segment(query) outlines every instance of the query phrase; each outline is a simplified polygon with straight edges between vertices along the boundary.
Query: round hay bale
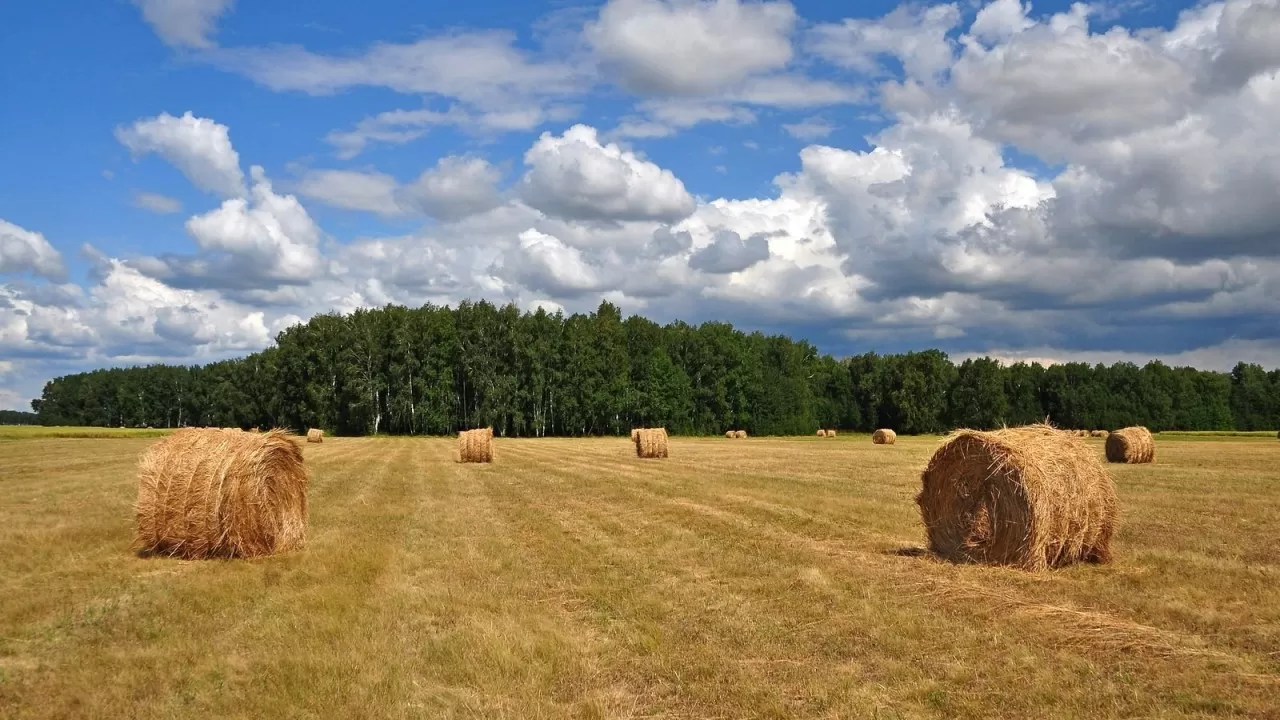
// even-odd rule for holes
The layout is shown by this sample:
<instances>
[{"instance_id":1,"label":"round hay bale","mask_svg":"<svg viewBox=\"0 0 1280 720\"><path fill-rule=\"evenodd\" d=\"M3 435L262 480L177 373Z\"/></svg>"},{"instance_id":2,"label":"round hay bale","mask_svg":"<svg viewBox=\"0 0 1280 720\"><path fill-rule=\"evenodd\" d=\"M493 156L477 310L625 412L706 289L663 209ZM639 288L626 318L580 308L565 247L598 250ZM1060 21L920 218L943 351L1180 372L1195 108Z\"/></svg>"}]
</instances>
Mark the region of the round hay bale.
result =
<instances>
[{"instance_id":1,"label":"round hay bale","mask_svg":"<svg viewBox=\"0 0 1280 720\"><path fill-rule=\"evenodd\" d=\"M896 432L891 429L877 429L872 436L872 443L879 445L893 445L896 441Z\"/></svg>"},{"instance_id":2,"label":"round hay bale","mask_svg":"<svg viewBox=\"0 0 1280 720\"><path fill-rule=\"evenodd\" d=\"M138 493L136 509L137 524L136 545L140 553L168 555L190 559L252 557L288 551L303 546L306 531L308 477L300 447L289 433L278 429L261 434L232 430L187 428L180 430L152 445L140 456Z\"/></svg>"},{"instance_id":3,"label":"round hay bale","mask_svg":"<svg viewBox=\"0 0 1280 720\"><path fill-rule=\"evenodd\" d=\"M1103 430L1094 430L1090 432L1090 436L1094 438L1104 438L1108 435L1107 431Z\"/></svg>"},{"instance_id":4,"label":"round hay bale","mask_svg":"<svg viewBox=\"0 0 1280 720\"><path fill-rule=\"evenodd\" d=\"M826 433L827 434L825 429L819 429L816 434L817 436L821 438L826 437Z\"/></svg>"},{"instance_id":5,"label":"round hay bale","mask_svg":"<svg viewBox=\"0 0 1280 720\"><path fill-rule=\"evenodd\" d=\"M738 437L736 431L730 430L725 433L725 437L728 439L735 439Z\"/></svg>"},{"instance_id":6,"label":"round hay bale","mask_svg":"<svg viewBox=\"0 0 1280 720\"><path fill-rule=\"evenodd\" d=\"M641 458L668 458L668 436L665 428L647 428L638 430L635 443L637 456Z\"/></svg>"},{"instance_id":7,"label":"round hay bale","mask_svg":"<svg viewBox=\"0 0 1280 720\"><path fill-rule=\"evenodd\" d=\"M1007 565L1035 571L1082 561L1106 563L1111 561L1110 541L1118 519L1115 487L1095 453L1077 439L1043 424L986 432L962 429L950 435L934 454L922 475L922 489L917 498L932 552L951 561Z\"/></svg>"},{"instance_id":8,"label":"round hay bale","mask_svg":"<svg viewBox=\"0 0 1280 720\"><path fill-rule=\"evenodd\" d=\"M491 426L459 433L459 463L492 463L494 458L493 445L493 434Z\"/></svg>"},{"instance_id":9,"label":"round hay bale","mask_svg":"<svg viewBox=\"0 0 1280 720\"><path fill-rule=\"evenodd\" d=\"M826 437L833 438L837 437L837 431L834 429L828 429L826 432Z\"/></svg>"},{"instance_id":10,"label":"round hay bale","mask_svg":"<svg viewBox=\"0 0 1280 720\"><path fill-rule=\"evenodd\" d=\"M637 440L638 434L641 430L637 428L632 428L630 436L633 443Z\"/></svg>"},{"instance_id":11,"label":"round hay bale","mask_svg":"<svg viewBox=\"0 0 1280 720\"><path fill-rule=\"evenodd\" d=\"M312 428L307 431L306 439L308 443L322 443L324 434L323 430Z\"/></svg>"},{"instance_id":12,"label":"round hay bale","mask_svg":"<svg viewBox=\"0 0 1280 720\"><path fill-rule=\"evenodd\" d=\"M745 430L737 430L735 433L735 437L738 439L747 439L748 435Z\"/></svg>"},{"instance_id":13,"label":"round hay bale","mask_svg":"<svg viewBox=\"0 0 1280 720\"><path fill-rule=\"evenodd\" d=\"M1140 426L1134 426L1111 432L1107 438L1105 446L1106 457L1109 462L1137 464L1154 462L1155 452L1154 438L1147 428Z\"/></svg>"}]
</instances>

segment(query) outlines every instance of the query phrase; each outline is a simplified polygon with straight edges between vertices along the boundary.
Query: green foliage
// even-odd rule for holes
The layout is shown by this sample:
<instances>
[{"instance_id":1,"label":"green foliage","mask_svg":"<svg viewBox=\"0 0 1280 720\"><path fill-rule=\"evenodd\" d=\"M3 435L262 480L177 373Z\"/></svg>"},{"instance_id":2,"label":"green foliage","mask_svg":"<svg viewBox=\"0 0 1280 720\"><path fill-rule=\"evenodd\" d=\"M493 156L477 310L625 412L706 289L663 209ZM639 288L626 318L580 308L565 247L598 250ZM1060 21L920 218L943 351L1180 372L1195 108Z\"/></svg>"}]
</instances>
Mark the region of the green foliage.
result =
<instances>
[{"instance_id":1,"label":"green foliage","mask_svg":"<svg viewBox=\"0 0 1280 720\"><path fill-rule=\"evenodd\" d=\"M718 434L740 428L754 435L809 434L819 426L867 432L883 426L905 434L941 432L956 426L987 428L1051 420L1062 427L1093 429L1144 423L1155 430L1262 430L1280 427L1280 372L1240 363L1230 375L1162 365L1015 364L1005 367L988 358L967 359L957 367L938 349L894 355L862 354L842 360L822 355L808 342L739 331L727 323L659 325L604 302L591 314L531 313L482 301L446 307L360 309L348 315L324 314L279 333L275 346L244 358L195 367L158 365L100 370L55 378L32 404L36 414L0 415L47 425L168 428L186 426L322 428L338 434L444 434L489 424L503 436L574 436L627 434L633 426L664 426L680 434Z\"/></svg>"},{"instance_id":2,"label":"green foliage","mask_svg":"<svg viewBox=\"0 0 1280 720\"><path fill-rule=\"evenodd\" d=\"M38 414L31 412L27 412L7 410L0 410L0 425L40 425L40 419Z\"/></svg>"}]
</instances>

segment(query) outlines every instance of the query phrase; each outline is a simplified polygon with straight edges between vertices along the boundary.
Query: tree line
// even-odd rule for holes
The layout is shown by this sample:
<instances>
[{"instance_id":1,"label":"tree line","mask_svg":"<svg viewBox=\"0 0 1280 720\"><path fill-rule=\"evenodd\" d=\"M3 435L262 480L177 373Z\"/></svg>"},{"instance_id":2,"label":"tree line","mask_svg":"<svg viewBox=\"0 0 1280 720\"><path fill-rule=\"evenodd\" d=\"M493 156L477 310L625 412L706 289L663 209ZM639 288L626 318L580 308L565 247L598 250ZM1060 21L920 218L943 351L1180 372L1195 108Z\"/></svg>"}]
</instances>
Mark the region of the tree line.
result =
<instances>
[{"instance_id":1,"label":"tree line","mask_svg":"<svg viewBox=\"0 0 1280 720\"><path fill-rule=\"evenodd\" d=\"M1161 364L1001 364L990 358L969 359L957 365L939 350L880 355L870 352L842 359L819 353L811 343L778 335L743 332L724 322L658 324L640 316L626 317L607 301L591 314L530 312L480 301L457 306L386 307L320 315L280 332L274 346L243 358L196 366L156 365L99 370L53 378L32 405L40 423L54 425L179 427L183 426L323 428L340 435L449 433L489 425L503 437L625 435L634 426L663 426L678 434L718 434L738 428L757 435L811 434L820 426L867 432L883 426L907 434L942 432L954 427L990 428L1049 420L1063 428L1094 429L1143 424L1155 430L1270 430L1280 426L1280 372L1241 362L1229 374Z\"/></svg>"}]
</instances>

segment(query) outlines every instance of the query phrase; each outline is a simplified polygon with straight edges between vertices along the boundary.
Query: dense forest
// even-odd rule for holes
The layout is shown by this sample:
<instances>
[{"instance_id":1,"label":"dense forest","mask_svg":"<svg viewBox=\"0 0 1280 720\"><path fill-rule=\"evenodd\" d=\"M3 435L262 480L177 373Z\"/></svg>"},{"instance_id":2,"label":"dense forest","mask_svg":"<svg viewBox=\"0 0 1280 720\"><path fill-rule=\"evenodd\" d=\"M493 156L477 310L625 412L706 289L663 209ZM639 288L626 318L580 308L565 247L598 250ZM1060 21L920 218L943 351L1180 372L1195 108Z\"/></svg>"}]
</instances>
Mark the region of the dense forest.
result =
<instances>
[{"instance_id":1,"label":"dense forest","mask_svg":"<svg viewBox=\"0 0 1280 720\"><path fill-rule=\"evenodd\" d=\"M40 417L35 413L7 410L0 410L0 425L37 425L41 423Z\"/></svg>"},{"instance_id":2,"label":"dense forest","mask_svg":"<svg viewBox=\"0 0 1280 720\"><path fill-rule=\"evenodd\" d=\"M1050 419L1060 427L1088 429L1144 424L1156 430L1259 430L1280 427L1280 371L1241 363L1229 374L1166 365L1002 364L984 357L955 364L938 349L894 355L861 354L841 360L821 354L809 342L740 331L723 322L658 324L636 315L624 319L616 306L605 302L592 314L522 313L515 306L465 302L455 309L430 305L415 309L398 306L319 316L281 332L274 346L244 358L195 367L158 365L87 372L53 379L32 404L42 424L106 426L211 426L325 428L338 434L444 434L489 424L503 436L626 434L634 426L664 426L678 434L717 434L739 428L758 435L809 434L819 427L866 431L885 426L907 434L936 432L959 426L986 428Z\"/></svg>"}]
</instances>

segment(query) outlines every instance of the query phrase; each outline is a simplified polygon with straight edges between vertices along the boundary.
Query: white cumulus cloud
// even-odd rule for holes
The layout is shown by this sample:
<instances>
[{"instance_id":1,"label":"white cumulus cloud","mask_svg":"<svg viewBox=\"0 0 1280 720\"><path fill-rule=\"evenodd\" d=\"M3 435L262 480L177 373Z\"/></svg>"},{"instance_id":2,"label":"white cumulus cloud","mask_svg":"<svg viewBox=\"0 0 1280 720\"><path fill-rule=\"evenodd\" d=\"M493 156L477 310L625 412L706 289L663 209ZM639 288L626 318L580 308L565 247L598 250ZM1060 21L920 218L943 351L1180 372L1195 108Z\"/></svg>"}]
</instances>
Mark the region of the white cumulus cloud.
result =
<instances>
[{"instance_id":1,"label":"white cumulus cloud","mask_svg":"<svg viewBox=\"0 0 1280 720\"><path fill-rule=\"evenodd\" d=\"M153 118L141 119L128 127L116 129L116 138L128 148L135 157L150 153L158 154L174 165L198 188L227 197L237 197L245 194L244 176L239 163L239 155L231 144L228 127L206 118L197 118L189 111L177 118L164 112Z\"/></svg>"}]
</instances>

